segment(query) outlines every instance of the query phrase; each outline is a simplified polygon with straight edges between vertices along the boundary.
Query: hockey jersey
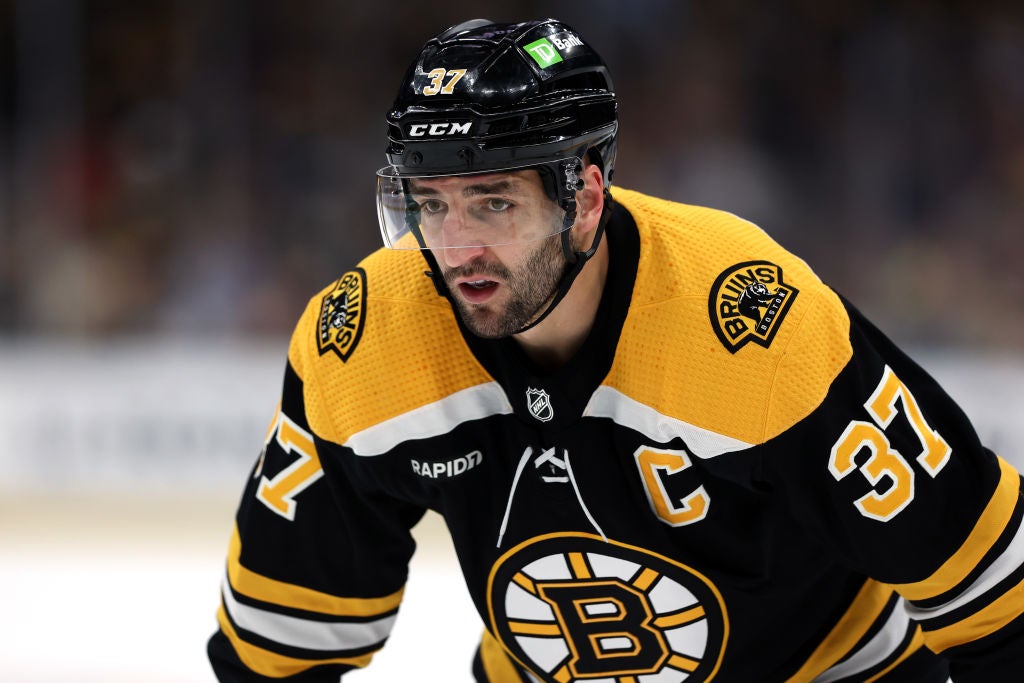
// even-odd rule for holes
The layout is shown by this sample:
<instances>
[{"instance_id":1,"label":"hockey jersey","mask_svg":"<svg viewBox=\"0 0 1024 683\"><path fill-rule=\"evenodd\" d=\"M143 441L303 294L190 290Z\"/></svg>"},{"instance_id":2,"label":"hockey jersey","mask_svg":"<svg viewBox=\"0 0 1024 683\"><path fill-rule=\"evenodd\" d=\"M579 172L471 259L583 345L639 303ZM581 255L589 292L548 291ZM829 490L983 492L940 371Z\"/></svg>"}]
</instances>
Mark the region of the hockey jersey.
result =
<instances>
[{"instance_id":1,"label":"hockey jersey","mask_svg":"<svg viewBox=\"0 0 1024 683\"><path fill-rule=\"evenodd\" d=\"M725 212L674 203L618 188L608 230L610 269L594 328L575 357L553 373L535 367L512 339L484 340L469 334L424 274L419 253L378 250L311 300L291 338L281 400L239 504L210 657L221 681L337 681L343 672L366 665L384 644L398 613L414 543L409 531L429 509L445 518L470 595L486 626L474 667L478 680L625 683L768 681L945 681L948 660L955 681L1017 681L1024 669L1024 508L1018 471L982 445L964 414L938 384L797 258L752 224Z\"/></svg>"}]
</instances>

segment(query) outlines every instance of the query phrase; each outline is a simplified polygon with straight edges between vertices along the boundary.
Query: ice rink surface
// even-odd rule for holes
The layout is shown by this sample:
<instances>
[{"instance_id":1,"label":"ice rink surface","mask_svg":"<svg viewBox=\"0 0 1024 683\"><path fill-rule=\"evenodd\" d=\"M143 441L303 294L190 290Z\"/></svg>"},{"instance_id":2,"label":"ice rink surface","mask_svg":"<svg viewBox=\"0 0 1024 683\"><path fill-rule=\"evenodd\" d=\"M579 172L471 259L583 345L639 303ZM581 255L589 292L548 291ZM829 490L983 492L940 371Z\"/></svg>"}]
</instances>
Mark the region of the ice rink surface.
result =
<instances>
[{"instance_id":1,"label":"ice rink surface","mask_svg":"<svg viewBox=\"0 0 1024 683\"><path fill-rule=\"evenodd\" d=\"M0 679L5 683L211 683L214 679L205 656L205 641L215 628L215 613L234 499L191 501L119 495L113 498L78 497L62 500L5 497L0 504ZM471 682L470 662L482 625L468 599L440 518L430 515L417 528L418 549L413 561L405 600L388 646L376 656L370 668L345 676L346 683L393 683L405 681Z\"/></svg>"}]
</instances>

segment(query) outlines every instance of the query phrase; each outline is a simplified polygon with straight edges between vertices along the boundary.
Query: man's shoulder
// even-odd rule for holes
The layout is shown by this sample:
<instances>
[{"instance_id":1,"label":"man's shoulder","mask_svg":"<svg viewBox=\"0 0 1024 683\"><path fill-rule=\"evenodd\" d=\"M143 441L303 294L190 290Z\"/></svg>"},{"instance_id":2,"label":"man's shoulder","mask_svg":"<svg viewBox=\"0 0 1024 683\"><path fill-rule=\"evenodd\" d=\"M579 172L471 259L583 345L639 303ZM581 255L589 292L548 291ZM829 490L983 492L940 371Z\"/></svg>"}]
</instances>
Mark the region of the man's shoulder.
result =
<instances>
[{"instance_id":1,"label":"man's shoulder","mask_svg":"<svg viewBox=\"0 0 1024 683\"><path fill-rule=\"evenodd\" d=\"M803 260L779 244L758 226L728 212L670 202L627 191L615 197L632 214L640 234L641 252L631 308L620 343L621 380L626 392L645 402L658 402L668 414L750 443L759 443L801 420L820 402L832 381L850 357L849 320L842 302ZM656 388L667 384L687 389L657 395ZM786 397L785 410L772 407L783 393Z\"/></svg>"},{"instance_id":2,"label":"man's shoulder","mask_svg":"<svg viewBox=\"0 0 1024 683\"><path fill-rule=\"evenodd\" d=\"M428 303L447 307L447 303L440 297L427 274L428 264L420 250L408 249L390 249L382 247L368 255L358 264L358 268L364 271L373 290L370 295L377 298L414 303Z\"/></svg>"},{"instance_id":3,"label":"man's shoulder","mask_svg":"<svg viewBox=\"0 0 1024 683\"><path fill-rule=\"evenodd\" d=\"M683 203L618 188L612 196L628 210L636 223L643 243L648 247L643 250L643 255L667 267L682 267L691 275L698 275L704 266L709 272L720 272L727 264L762 258L770 258L797 266L816 278L804 262L780 244L765 230L754 222L726 210Z\"/></svg>"},{"instance_id":4,"label":"man's shoulder","mask_svg":"<svg viewBox=\"0 0 1024 683\"><path fill-rule=\"evenodd\" d=\"M721 314L719 322L728 325L728 319L736 316L752 319L756 316L755 307L769 295L767 291L804 292L804 302L829 289L808 263L777 241L758 225L728 211L671 201L627 190L618 190L613 197L630 213L636 224L641 246L633 304L648 304L684 298L708 301L707 305ZM736 348L727 343L731 352Z\"/></svg>"},{"instance_id":5,"label":"man's shoulder","mask_svg":"<svg viewBox=\"0 0 1024 683\"><path fill-rule=\"evenodd\" d=\"M319 355L332 353L345 363L354 357L357 346L371 346L379 342L374 337L386 337L396 340L407 335L413 335L426 318L451 319L451 311L446 301L440 297L425 274L426 262L418 252L380 249L342 273L333 281L311 297L293 335L293 346L296 338L315 341L315 347Z\"/></svg>"},{"instance_id":6,"label":"man's shoulder","mask_svg":"<svg viewBox=\"0 0 1024 683\"><path fill-rule=\"evenodd\" d=\"M489 381L466 346L449 303L439 295L424 272L427 264L420 253L381 250L370 255L311 298L292 336L288 357L291 365L303 383L307 413L312 429L323 437L341 444L361 431L439 400L451 393Z\"/></svg>"}]
</instances>

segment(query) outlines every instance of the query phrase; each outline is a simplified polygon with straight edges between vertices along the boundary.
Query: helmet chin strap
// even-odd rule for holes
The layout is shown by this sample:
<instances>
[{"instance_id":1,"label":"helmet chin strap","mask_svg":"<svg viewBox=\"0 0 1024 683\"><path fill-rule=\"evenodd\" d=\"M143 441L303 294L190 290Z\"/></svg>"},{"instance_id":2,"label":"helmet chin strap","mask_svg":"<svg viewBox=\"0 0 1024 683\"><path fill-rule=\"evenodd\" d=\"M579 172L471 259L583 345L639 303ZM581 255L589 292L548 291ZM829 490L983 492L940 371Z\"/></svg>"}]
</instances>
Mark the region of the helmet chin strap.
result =
<instances>
[{"instance_id":1,"label":"helmet chin strap","mask_svg":"<svg viewBox=\"0 0 1024 683\"><path fill-rule=\"evenodd\" d=\"M562 249L567 261L566 267L554 290L554 295L547 306L540 315L516 331L513 335L522 333L538 325L549 315L568 293L574 281L588 261L596 252L603 236L605 225L610 216L611 200L610 193L605 189L604 205L590 248L585 251L575 251L572 247L570 226L575 222L575 205L571 217L567 211L566 222L570 224L561 234Z\"/></svg>"},{"instance_id":2,"label":"helmet chin strap","mask_svg":"<svg viewBox=\"0 0 1024 683\"><path fill-rule=\"evenodd\" d=\"M596 252L603 236L605 227L611 212L611 195L605 188L604 193L604 205L590 248L585 251L575 251L572 247L570 227L575 223L576 211L574 201L571 213L566 211L565 226L561 233L561 246L567 262L561 277L553 290L553 296L541 314L511 334L519 334L535 327L548 316L567 294L573 283L588 261ZM424 249L422 252L430 267L424 274L431 279L439 295L449 300L455 308L455 303L441 273L435 258L429 250Z\"/></svg>"}]
</instances>

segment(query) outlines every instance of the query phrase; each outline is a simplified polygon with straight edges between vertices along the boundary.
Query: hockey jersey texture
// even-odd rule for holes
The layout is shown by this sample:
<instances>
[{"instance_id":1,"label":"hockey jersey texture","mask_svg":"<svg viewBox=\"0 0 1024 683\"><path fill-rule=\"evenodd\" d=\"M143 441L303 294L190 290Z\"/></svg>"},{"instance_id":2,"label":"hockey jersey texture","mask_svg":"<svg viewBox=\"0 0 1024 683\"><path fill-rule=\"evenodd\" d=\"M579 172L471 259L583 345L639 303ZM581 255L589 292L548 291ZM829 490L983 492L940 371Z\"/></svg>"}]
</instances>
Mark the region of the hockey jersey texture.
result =
<instances>
[{"instance_id":1,"label":"hockey jersey texture","mask_svg":"<svg viewBox=\"0 0 1024 683\"><path fill-rule=\"evenodd\" d=\"M612 262L594 329L577 355L555 373L538 370L512 340L481 340L464 331L447 301L436 294L419 253L379 250L311 300L292 336L280 403L239 505L210 657L221 681L336 681L343 672L366 665L385 643L398 611L414 545L409 531L429 508L445 517L473 600L487 628L473 668L479 680L642 683L758 681L943 681L947 659L955 681L1016 681L1024 663L1024 533L1020 474L981 444L966 417L935 381L793 255L752 224L720 211L678 204L618 188L607 234Z\"/></svg>"}]
</instances>

